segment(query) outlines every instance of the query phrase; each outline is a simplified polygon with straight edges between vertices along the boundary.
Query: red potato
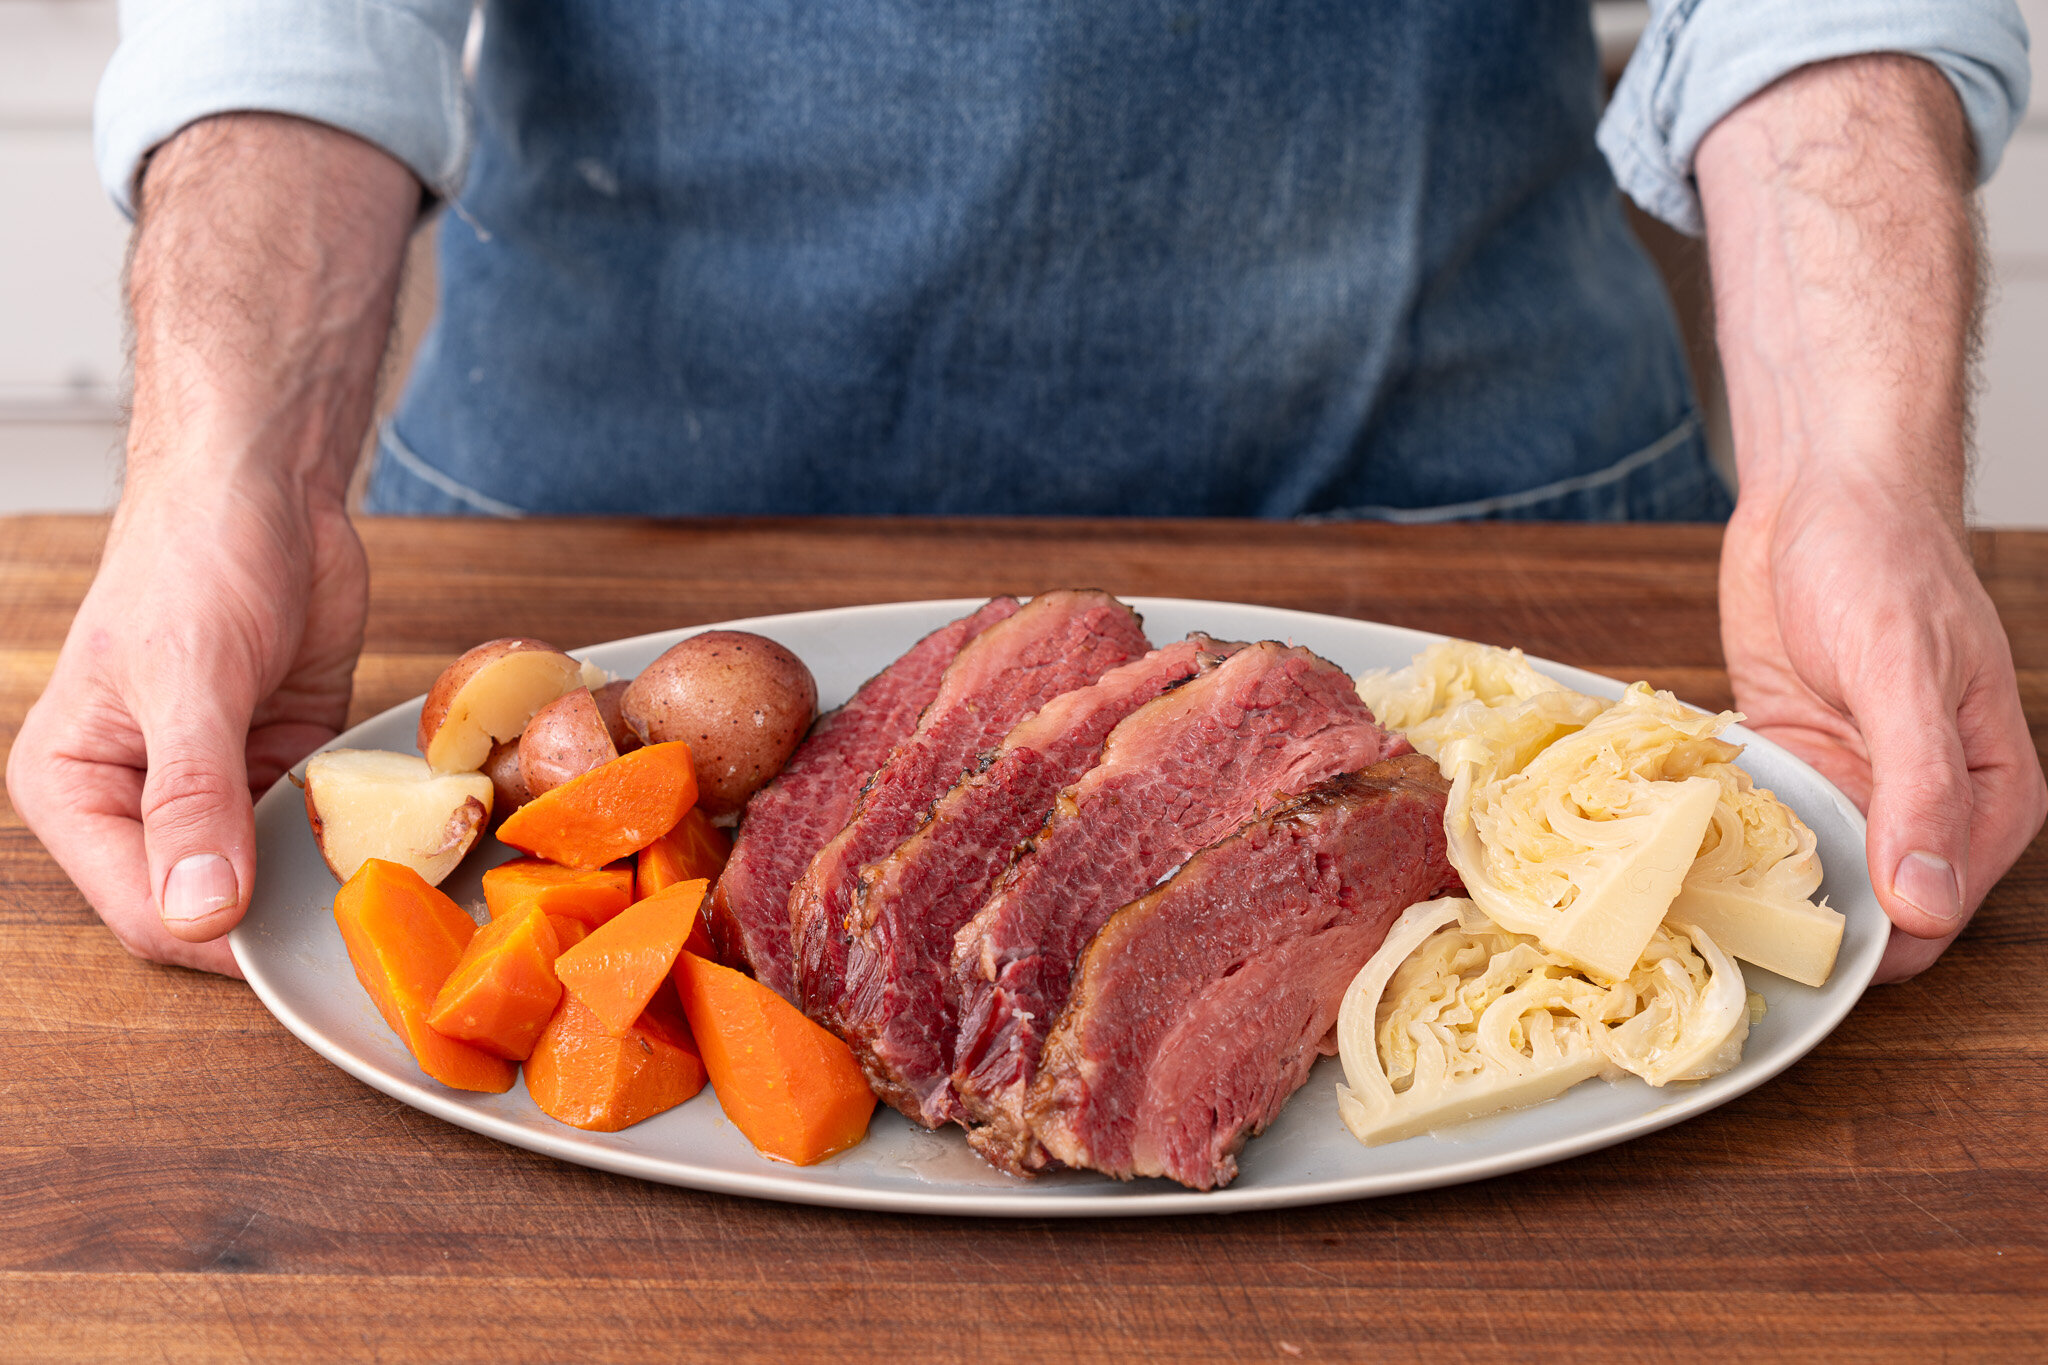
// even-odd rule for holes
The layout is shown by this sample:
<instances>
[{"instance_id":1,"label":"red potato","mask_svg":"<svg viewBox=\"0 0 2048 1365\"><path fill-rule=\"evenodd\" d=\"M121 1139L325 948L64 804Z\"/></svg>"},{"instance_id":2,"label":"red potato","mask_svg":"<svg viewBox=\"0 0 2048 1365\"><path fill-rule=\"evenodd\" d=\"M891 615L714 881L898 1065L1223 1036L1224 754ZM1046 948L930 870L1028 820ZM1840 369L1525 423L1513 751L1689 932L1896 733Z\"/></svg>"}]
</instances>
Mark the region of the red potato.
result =
<instances>
[{"instance_id":1,"label":"red potato","mask_svg":"<svg viewBox=\"0 0 2048 1365\"><path fill-rule=\"evenodd\" d=\"M817 689L809 669L793 653L770 639L746 632L710 631L685 639L656 659L624 692L620 704L625 720L646 743L687 742L695 762L701 809L714 817L738 812L752 793L777 774L808 729L816 711Z\"/></svg>"},{"instance_id":2,"label":"red potato","mask_svg":"<svg viewBox=\"0 0 2048 1365\"><path fill-rule=\"evenodd\" d=\"M538 796L619 756L602 714L589 688L579 687L543 707L525 726L518 743L518 769L529 798Z\"/></svg>"},{"instance_id":3,"label":"red potato","mask_svg":"<svg viewBox=\"0 0 2048 1365\"><path fill-rule=\"evenodd\" d=\"M618 753L624 754L642 746L642 740L625 721L622 709L622 699L632 680L618 679L592 690L592 695Z\"/></svg>"},{"instance_id":4,"label":"red potato","mask_svg":"<svg viewBox=\"0 0 2048 1365\"><path fill-rule=\"evenodd\" d=\"M584 685L584 665L540 640L507 637L482 644L464 653L438 677L425 702L417 733L417 745L436 772L475 772L483 766L495 743L518 738L535 713L566 693Z\"/></svg>"},{"instance_id":5,"label":"red potato","mask_svg":"<svg viewBox=\"0 0 2048 1365\"><path fill-rule=\"evenodd\" d=\"M494 795L492 810L493 819L500 822L532 798L521 773L518 740L500 742L493 747L482 768L483 774L491 779Z\"/></svg>"},{"instance_id":6,"label":"red potato","mask_svg":"<svg viewBox=\"0 0 2048 1365\"><path fill-rule=\"evenodd\" d=\"M303 787L309 823L324 860L338 880L348 881L371 858L406 866L430 885L438 885L471 849L486 823L495 799L491 781L481 773L435 773L415 755L379 751L342 749L316 754L307 762Z\"/></svg>"}]
</instances>

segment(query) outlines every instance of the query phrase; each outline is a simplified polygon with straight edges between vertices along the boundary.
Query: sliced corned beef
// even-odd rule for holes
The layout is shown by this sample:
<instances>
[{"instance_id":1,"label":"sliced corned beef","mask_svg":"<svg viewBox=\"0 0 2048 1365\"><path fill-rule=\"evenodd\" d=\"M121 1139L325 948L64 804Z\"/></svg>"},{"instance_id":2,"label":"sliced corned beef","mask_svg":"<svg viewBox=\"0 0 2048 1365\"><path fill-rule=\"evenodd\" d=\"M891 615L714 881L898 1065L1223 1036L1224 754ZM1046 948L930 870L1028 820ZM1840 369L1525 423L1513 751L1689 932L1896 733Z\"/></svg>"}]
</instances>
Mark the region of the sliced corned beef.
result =
<instances>
[{"instance_id":1,"label":"sliced corned beef","mask_svg":"<svg viewBox=\"0 0 2048 1365\"><path fill-rule=\"evenodd\" d=\"M713 891L708 925L716 951L727 962L745 965L759 980L792 999L789 898L792 885L816 853L850 818L864 782L916 725L917 719L937 692L944 671L964 645L1021 608L1017 598L1003 596L928 635L888 667L864 683L844 705L820 718L777 777L750 798L729 860Z\"/></svg>"},{"instance_id":2,"label":"sliced corned beef","mask_svg":"<svg viewBox=\"0 0 2048 1365\"><path fill-rule=\"evenodd\" d=\"M1457 883L1446 856L1443 816L1447 786L1431 759L1412 753L1328 780L1192 857L1166 884L1115 913L1090 942L1074 975L1073 991L1043 1050L1026 1109L1037 1137L1060 1162L1125 1178L1163 1175L1204 1191L1228 1183L1237 1172L1236 1154L1304 1081L1336 1019L1343 992L1404 909Z\"/></svg>"},{"instance_id":3,"label":"sliced corned beef","mask_svg":"<svg viewBox=\"0 0 2048 1365\"><path fill-rule=\"evenodd\" d=\"M861 869L837 1021L880 1096L916 1122L933 1128L958 1113L950 1083L955 1025L948 986L955 932L987 899L991 885L1022 841L1041 827L1060 791L1096 763L1108 733L1121 719L1237 649L1197 635L1110 670L1093 684L1066 692L1011 730L978 773L957 784L935 807L929 820L886 857Z\"/></svg>"},{"instance_id":4,"label":"sliced corned beef","mask_svg":"<svg viewBox=\"0 0 2048 1365\"><path fill-rule=\"evenodd\" d=\"M1304 649L1267 642L1245 648L1216 669L1132 713L1110 733L1101 762L1061 795L1045 828L1000 878L990 900L957 935L952 970L959 1022L952 1081L970 1121L970 1140L993 1164L1020 1174L1043 1168L1049 1158L1031 1133L1023 1108L1044 1038L1066 1001L1072 968L1086 943L1115 911L1145 893L1193 853L1230 834L1253 815L1340 772L1360 769L1408 746L1376 725L1344 670Z\"/></svg>"},{"instance_id":5,"label":"sliced corned beef","mask_svg":"<svg viewBox=\"0 0 2048 1365\"><path fill-rule=\"evenodd\" d=\"M1096 681L1105 672L1145 653L1149 647L1135 612L1099 590L1040 593L1013 616L981 633L954 658L912 734L895 748L870 779L846 825L820 848L791 890L788 903L798 1004L835 1029L851 912L860 867L893 851L931 809L1015 724L1061 694Z\"/></svg>"}]
</instances>

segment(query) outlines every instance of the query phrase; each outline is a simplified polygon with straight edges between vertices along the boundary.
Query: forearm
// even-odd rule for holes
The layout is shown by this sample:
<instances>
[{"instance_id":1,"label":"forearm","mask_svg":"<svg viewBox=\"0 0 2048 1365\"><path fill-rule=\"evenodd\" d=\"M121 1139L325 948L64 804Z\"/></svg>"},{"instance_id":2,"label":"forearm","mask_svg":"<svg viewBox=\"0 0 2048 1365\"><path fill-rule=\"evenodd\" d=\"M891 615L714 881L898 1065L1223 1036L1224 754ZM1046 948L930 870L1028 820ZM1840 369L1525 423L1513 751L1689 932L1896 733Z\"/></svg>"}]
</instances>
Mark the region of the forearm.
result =
<instances>
[{"instance_id":1,"label":"forearm","mask_svg":"<svg viewBox=\"0 0 2048 1365\"><path fill-rule=\"evenodd\" d=\"M156 152L143 181L129 283L135 342L135 388L127 473L131 494L163 487L276 487L338 506L359 450L390 325L405 243L417 216L420 184L402 164L348 133L272 114L211 117L186 129Z\"/></svg>"},{"instance_id":2,"label":"forearm","mask_svg":"<svg viewBox=\"0 0 2048 1365\"><path fill-rule=\"evenodd\" d=\"M1977 252L1970 199L1972 150L1961 108L1948 81L1930 64L1885 54L1806 67L1755 96L1716 126L1699 147L1696 174L1707 225L1717 321L1745 513L1765 512L1799 479L1817 477L1912 500L1933 511L1960 537L1970 356L1977 299Z\"/></svg>"},{"instance_id":3,"label":"forearm","mask_svg":"<svg viewBox=\"0 0 2048 1365\"><path fill-rule=\"evenodd\" d=\"M2019 699L2009 647L1996 611L1973 572L1963 531L1966 429L1979 263L1970 197L1972 148L1948 80L1915 59L1876 56L1805 68L1751 99L1714 128L1697 155L1741 487L1724 543L1720 580L1722 637L1735 701L1755 729L1796 751L1867 810L1869 879L1895 928L1880 979L1907 977L1932 962L2040 827L2048 798Z\"/></svg>"}]
</instances>

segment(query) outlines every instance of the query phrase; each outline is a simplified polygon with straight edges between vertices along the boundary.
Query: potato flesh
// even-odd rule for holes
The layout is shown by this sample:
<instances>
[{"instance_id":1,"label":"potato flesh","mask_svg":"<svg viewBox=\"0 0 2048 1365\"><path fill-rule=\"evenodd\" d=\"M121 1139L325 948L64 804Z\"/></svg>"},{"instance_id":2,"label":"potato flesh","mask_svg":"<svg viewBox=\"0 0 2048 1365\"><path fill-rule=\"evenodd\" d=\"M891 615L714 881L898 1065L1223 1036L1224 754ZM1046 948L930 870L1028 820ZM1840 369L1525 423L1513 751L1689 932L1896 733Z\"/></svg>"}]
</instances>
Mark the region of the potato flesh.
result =
<instances>
[{"instance_id":1,"label":"potato flesh","mask_svg":"<svg viewBox=\"0 0 2048 1365\"><path fill-rule=\"evenodd\" d=\"M487 820L493 801L492 781L481 773L435 773L415 755L365 750L334 750L313 756L306 768L306 797L317 840L327 864L339 879L346 881L371 857L408 866L430 884L439 884L473 845Z\"/></svg>"},{"instance_id":2,"label":"potato flesh","mask_svg":"<svg viewBox=\"0 0 2048 1365\"><path fill-rule=\"evenodd\" d=\"M582 665L567 656L542 650L523 650L506 654L480 668L450 701L446 716L426 748L426 762L440 773L472 773L482 767L495 743L519 736L533 715L566 692L583 685Z\"/></svg>"}]
</instances>

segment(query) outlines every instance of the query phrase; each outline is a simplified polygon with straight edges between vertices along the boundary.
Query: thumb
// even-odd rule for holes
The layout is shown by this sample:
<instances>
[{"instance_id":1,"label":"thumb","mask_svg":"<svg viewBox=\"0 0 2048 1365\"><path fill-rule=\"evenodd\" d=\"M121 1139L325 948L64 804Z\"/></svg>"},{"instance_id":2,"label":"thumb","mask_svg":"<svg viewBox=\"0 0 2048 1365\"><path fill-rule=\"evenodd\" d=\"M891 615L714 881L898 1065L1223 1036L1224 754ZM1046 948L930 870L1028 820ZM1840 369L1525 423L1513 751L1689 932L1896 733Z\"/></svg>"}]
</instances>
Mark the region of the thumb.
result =
<instances>
[{"instance_id":1,"label":"thumb","mask_svg":"<svg viewBox=\"0 0 2048 1365\"><path fill-rule=\"evenodd\" d=\"M1974 791L1952 703L1928 689L1915 696L1896 693L1877 699L1867 713L1859 707L1856 718L1868 746L1873 784L1866 843L1870 878L1886 913L1899 931L1918 939L1946 939L1955 935L1967 919L1968 855Z\"/></svg>"},{"instance_id":2,"label":"thumb","mask_svg":"<svg viewBox=\"0 0 2048 1365\"><path fill-rule=\"evenodd\" d=\"M167 933L194 943L218 938L239 923L247 907L255 866L253 812L246 771L246 743L253 705L231 690L215 690L204 677L184 685L164 688L168 701L143 726L148 766L140 802L145 845L157 907Z\"/></svg>"}]
</instances>

